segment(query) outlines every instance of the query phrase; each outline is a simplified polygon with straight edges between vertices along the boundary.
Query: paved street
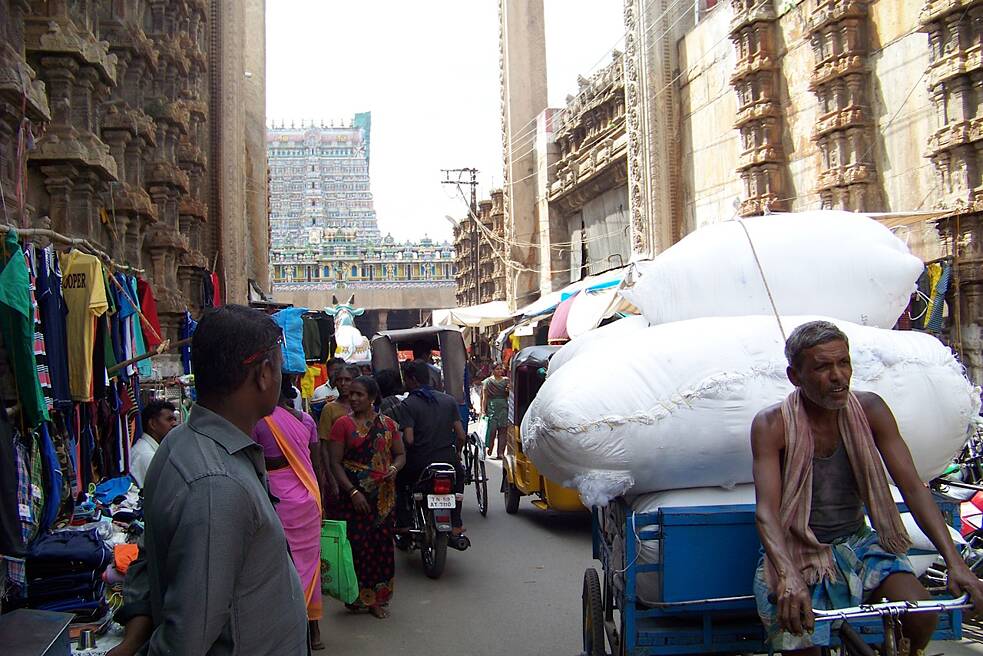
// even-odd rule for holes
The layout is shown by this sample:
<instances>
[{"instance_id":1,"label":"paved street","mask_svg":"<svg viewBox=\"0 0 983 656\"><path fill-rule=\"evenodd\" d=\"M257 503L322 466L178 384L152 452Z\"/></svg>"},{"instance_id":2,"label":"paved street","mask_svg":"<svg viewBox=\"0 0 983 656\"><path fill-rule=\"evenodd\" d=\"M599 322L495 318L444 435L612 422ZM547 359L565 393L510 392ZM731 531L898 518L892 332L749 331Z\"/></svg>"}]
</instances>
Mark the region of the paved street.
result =
<instances>
[{"instance_id":1,"label":"paved street","mask_svg":"<svg viewBox=\"0 0 983 656\"><path fill-rule=\"evenodd\" d=\"M486 519L476 511L473 488L467 487L463 518L473 545L466 553L450 550L444 576L435 582L423 574L418 551L408 555L397 551L396 593L390 618L382 622L368 615L350 616L338 601L326 598L322 632L326 656L388 656L395 653L436 656L575 656L581 652L581 586L583 569L592 565L589 516L540 512L524 500L517 516L506 515L499 490L502 469L497 461L488 461L491 503ZM927 655L976 656L983 654L983 645L967 642L931 644Z\"/></svg>"},{"instance_id":2,"label":"paved street","mask_svg":"<svg viewBox=\"0 0 983 656\"><path fill-rule=\"evenodd\" d=\"M581 586L583 569L591 565L590 522L587 514L574 516L542 512L524 501L517 516L506 515L499 489L501 469L496 461L488 461L490 504L488 516L483 519L476 511L473 488L467 487L463 519L473 546L466 552L449 551L445 573L437 582L424 576L418 552L410 554L397 553L396 591L390 619L381 621L368 615L351 616L336 600L327 599L322 631L327 656L426 654L433 656L481 656L502 655L573 656L581 652Z\"/></svg>"}]
</instances>

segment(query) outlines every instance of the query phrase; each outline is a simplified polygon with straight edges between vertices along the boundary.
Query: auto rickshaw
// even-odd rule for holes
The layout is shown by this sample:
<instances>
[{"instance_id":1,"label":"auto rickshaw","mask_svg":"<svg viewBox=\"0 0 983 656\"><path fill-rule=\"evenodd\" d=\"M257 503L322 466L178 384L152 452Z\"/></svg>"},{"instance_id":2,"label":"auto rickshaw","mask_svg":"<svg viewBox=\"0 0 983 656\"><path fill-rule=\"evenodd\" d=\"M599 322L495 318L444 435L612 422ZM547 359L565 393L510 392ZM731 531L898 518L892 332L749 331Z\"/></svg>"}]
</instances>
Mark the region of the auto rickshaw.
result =
<instances>
[{"instance_id":1,"label":"auto rickshaw","mask_svg":"<svg viewBox=\"0 0 983 656\"><path fill-rule=\"evenodd\" d=\"M470 391L465 381L465 372L467 357L466 347L461 331L456 328L439 326L377 332L370 342L373 371L390 370L399 371L399 351L412 351L415 345L424 345L431 351L439 351L443 385L443 391L453 397L461 407L462 421L466 427L470 401L469 397Z\"/></svg>"},{"instance_id":2,"label":"auto rickshaw","mask_svg":"<svg viewBox=\"0 0 983 656\"><path fill-rule=\"evenodd\" d=\"M546 368L551 357L560 348L555 346L532 346L520 350L513 358L510 371L511 386L508 414L509 419L508 438L503 465L502 491L504 495L506 513L516 514L522 496L535 496L532 505L543 510L566 511L587 511L576 490L565 487L542 476L523 450L521 436L521 426L522 418L545 380Z\"/></svg>"}]
</instances>

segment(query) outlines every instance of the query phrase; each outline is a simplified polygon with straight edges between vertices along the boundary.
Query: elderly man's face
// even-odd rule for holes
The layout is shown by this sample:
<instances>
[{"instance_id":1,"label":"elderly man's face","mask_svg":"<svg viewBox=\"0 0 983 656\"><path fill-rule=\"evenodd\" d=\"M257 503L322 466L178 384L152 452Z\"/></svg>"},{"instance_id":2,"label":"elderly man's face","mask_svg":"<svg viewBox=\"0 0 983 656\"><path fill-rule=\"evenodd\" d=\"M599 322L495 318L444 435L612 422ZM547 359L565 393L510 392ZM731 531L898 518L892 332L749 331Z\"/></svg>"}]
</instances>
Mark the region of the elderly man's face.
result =
<instances>
[{"instance_id":1,"label":"elderly man's face","mask_svg":"<svg viewBox=\"0 0 983 656\"><path fill-rule=\"evenodd\" d=\"M852 369L849 350L846 342L838 340L822 344L803 351L799 366L789 368L788 373L791 382L801 389L804 395L815 404L825 409L836 410L845 408L848 402Z\"/></svg>"}]
</instances>

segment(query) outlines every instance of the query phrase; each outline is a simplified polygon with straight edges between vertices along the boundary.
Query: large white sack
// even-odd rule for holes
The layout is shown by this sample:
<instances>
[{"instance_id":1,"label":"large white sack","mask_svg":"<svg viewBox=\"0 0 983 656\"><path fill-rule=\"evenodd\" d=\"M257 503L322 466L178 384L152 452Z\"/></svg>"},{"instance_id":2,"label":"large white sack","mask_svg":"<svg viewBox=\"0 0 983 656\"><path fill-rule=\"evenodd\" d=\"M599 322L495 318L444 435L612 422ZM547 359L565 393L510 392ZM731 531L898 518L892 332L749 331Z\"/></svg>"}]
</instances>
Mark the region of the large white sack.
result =
<instances>
[{"instance_id":1,"label":"large white sack","mask_svg":"<svg viewBox=\"0 0 983 656\"><path fill-rule=\"evenodd\" d=\"M648 327L651 323L643 316L638 315L623 318L606 325L587 332L564 345L550 360L548 371L548 376L572 358L593 348L608 349L611 341L622 338Z\"/></svg>"},{"instance_id":2,"label":"large white sack","mask_svg":"<svg viewBox=\"0 0 983 656\"><path fill-rule=\"evenodd\" d=\"M892 328L907 305L924 266L891 231L865 215L836 211L815 211L744 219L780 315L819 314L859 324ZM736 220L701 227L653 259L636 265L637 279L631 287L621 290L622 295L639 308L653 324L703 317L770 314L774 313L745 232Z\"/></svg>"},{"instance_id":3,"label":"large white sack","mask_svg":"<svg viewBox=\"0 0 983 656\"><path fill-rule=\"evenodd\" d=\"M637 513L651 513L665 507L686 507L716 505L739 505L756 503L753 484L742 484L731 489L717 488L697 488L665 491L640 495L629 500L630 508ZM917 576L924 574L937 558L934 546L917 525L911 513L901 513L902 521L912 540L912 552L908 555ZM636 575L636 592L640 601L647 604L654 604L660 602L661 573L657 572L643 572ZM645 540L638 543L638 564L659 563L660 547L658 540ZM966 544L961 535L953 527L948 527L951 537L957 546ZM624 544L616 543L613 548L617 558L624 552ZM892 492L897 501L902 501L900 491L892 486Z\"/></svg>"},{"instance_id":4,"label":"large white sack","mask_svg":"<svg viewBox=\"0 0 983 656\"><path fill-rule=\"evenodd\" d=\"M731 486L752 481L749 427L756 412L785 398L793 389L786 376L783 339L772 316L695 319L616 333L603 341L595 340L552 371L522 420L523 448L546 477L578 490L585 504L602 504L621 494L707 486ZM891 406L923 481L938 476L962 446L975 426L980 405L979 390L968 382L950 350L930 335L865 327L837 320L850 340L854 370L853 389L877 392ZM816 317L783 317L786 331Z\"/></svg>"}]
</instances>

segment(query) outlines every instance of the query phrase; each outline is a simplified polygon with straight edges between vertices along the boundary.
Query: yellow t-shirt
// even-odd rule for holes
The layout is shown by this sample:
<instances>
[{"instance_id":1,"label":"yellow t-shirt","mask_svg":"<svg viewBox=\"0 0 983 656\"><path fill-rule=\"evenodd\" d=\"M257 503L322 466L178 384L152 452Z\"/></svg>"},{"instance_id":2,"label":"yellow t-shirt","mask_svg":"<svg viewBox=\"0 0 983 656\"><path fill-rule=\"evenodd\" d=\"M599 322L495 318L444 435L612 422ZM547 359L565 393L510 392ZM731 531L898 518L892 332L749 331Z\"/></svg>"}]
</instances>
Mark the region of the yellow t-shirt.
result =
<instances>
[{"instance_id":1,"label":"yellow t-shirt","mask_svg":"<svg viewBox=\"0 0 983 656\"><path fill-rule=\"evenodd\" d=\"M74 250L61 256L62 280L62 292L68 310L67 321L67 334L70 392L74 401L91 401L93 397L93 357L96 333L96 321L108 308L102 265L97 257Z\"/></svg>"}]
</instances>

